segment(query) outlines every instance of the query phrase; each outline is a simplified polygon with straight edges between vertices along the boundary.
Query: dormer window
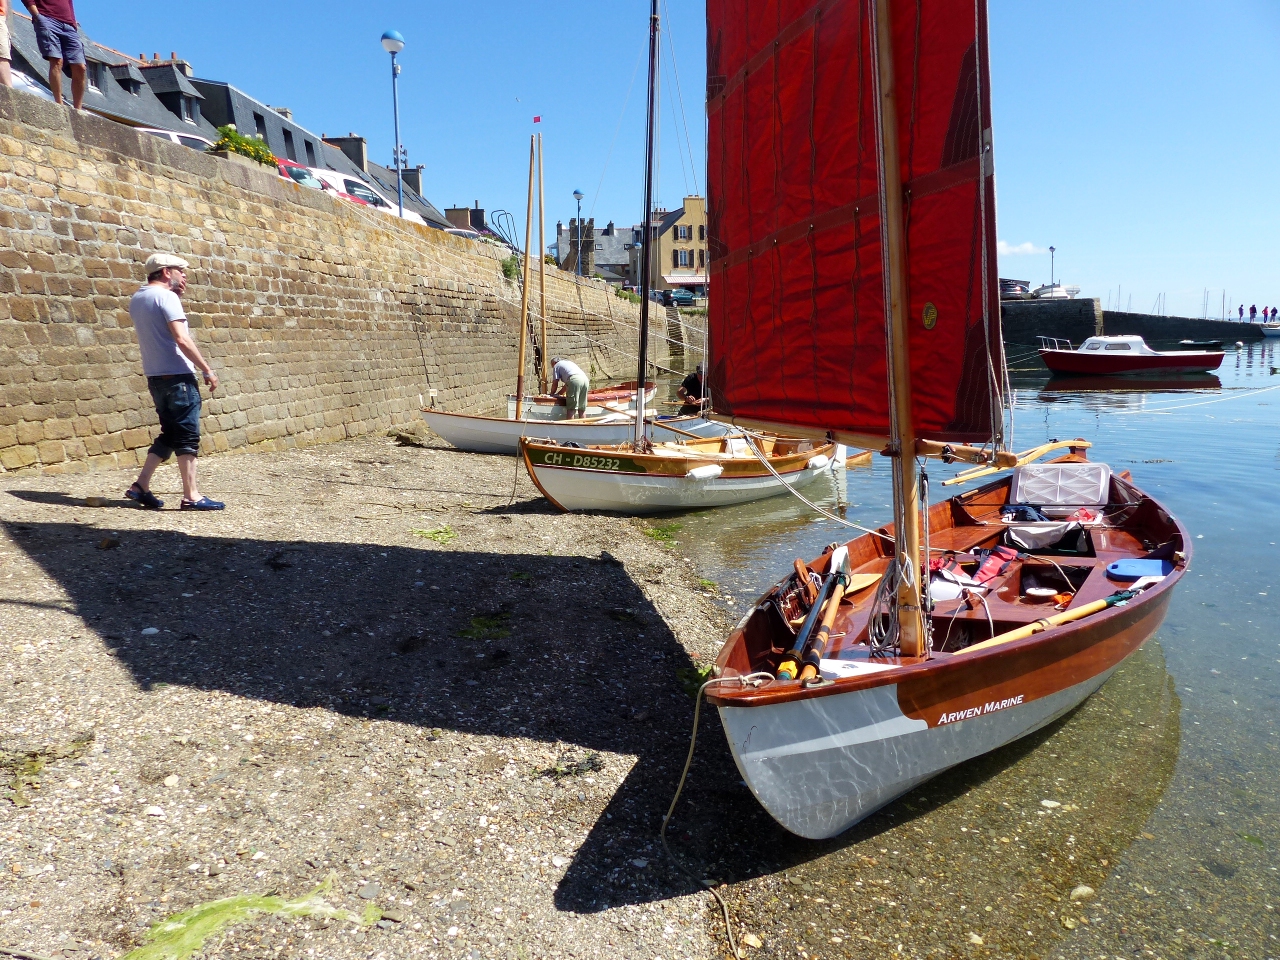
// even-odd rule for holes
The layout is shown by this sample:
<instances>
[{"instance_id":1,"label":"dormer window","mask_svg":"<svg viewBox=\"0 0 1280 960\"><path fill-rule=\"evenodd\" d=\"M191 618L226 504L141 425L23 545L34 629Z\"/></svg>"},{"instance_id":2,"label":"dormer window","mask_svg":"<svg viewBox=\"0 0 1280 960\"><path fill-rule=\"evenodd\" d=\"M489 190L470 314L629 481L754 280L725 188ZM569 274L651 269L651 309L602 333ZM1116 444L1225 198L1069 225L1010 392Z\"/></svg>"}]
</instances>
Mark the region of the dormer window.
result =
<instances>
[{"instance_id":1,"label":"dormer window","mask_svg":"<svg viewBox=\"0 0 1280 960\"><path fill-rule=\"evenodd\" d=\"M107 74L107 66L101 62L91 61L87 61L86 66L86 76L89 88L101 93L105 87Z\"/></svg>"}]
</instances>

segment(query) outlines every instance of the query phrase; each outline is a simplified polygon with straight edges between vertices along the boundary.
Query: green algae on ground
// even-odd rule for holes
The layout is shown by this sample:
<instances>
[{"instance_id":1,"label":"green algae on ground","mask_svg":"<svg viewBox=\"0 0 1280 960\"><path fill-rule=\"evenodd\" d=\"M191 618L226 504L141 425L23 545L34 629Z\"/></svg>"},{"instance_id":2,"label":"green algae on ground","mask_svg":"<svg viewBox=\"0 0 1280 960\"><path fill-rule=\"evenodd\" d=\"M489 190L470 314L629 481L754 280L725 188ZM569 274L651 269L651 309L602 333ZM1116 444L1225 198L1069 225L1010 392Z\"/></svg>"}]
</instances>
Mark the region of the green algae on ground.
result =
<instances>
[{"instance_id":1,"label":"green algae on ground","mask_svg":"<svg viewBox=\"0 0 1280 960\"><path fill-rule=\"evenodd\" d=\"M370 926L382 917L378 908L370 903L362 917L347 910L331 906L321 896L331 888L334 879L331 874L323 883L305 896L292 900L284 900L279 897L246 894L201 904L156 923L146 935L144 945L126 954L121 960L183 960L202 949L206 940L228 926L242 922L256 914L263 913L289 918L315 918L347 921Z\"/></svg>"},{"instance_id":2,"label":"green algae on ground","mask_svg":"<svg viewBox=\"0 0 1280 960\"><path fill-rule=\"evenodd\" d=\"M13 806L22 807L30 806L31 802L27 795L27 789L38 790L43 769L50 762L66 759L77 759L85 754L94 740L93 732L86 732L76 736L66 744L46 746L35 750L17 751L0 750L0 770L12 775L6 794Z\"/></svg>"}]
</instances>

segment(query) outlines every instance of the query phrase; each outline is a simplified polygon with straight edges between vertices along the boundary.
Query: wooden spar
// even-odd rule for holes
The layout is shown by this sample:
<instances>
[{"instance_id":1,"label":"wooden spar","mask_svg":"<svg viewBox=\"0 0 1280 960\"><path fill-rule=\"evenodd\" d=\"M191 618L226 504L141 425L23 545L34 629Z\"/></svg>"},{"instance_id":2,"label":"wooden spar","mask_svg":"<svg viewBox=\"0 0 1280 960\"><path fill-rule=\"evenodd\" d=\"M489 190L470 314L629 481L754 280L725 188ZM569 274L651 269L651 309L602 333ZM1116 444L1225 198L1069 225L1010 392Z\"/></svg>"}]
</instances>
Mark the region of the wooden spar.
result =
<instances>
[{"instance_id":1,"label":"wooden spar","mask_svg":"<svg viewBox=\"0 0 1280 960\"><path fill-rule=\"evenodd\" d=\"M895 463L894 503L897 559L901 572L897 596L899 650L902 657L925 656L925 632L921 599L920 528L919 492L915 455L916 438L912 419L910 369L906 315L905 240L891 24L889 0L871 0L875 21L872 55L876 66L877 136L880 155L880 205L887 314L886 336L891 370L889 381Z\"/></svg>"},{"instance_id":2,"label":"wooden spar","mask_svg":"<svg viewBox=\"0 0 1280 960\"><path fill-rule=\"evenodd\" d=\"M963 655L1023 639L1044 631L1052 627L1079 620L1113 606L1121 600L1130 598L1132 594L1122 593L1086 604L1078 608L1054 615L1015 629L957 651L955 655Z\"/></svg>"},{"instance_id":3,"label":"wooden spar","mask_svg":"<svg viewBox=\"0 0 1280 960\"><path fill-rule=\"evenodd\" d=\"M639 336L638 365L634 445L637 452L645 449L648 443L645 431L645 388L647 368L648 330L651 285L652 249L655 238L651 227L654 155L657 115L656 97L659 59L659 17L658 0L651 0L651 10L649 40L649 62L646 128L646 147L643 214L644 234L641 262L641 312Z\"/></svg>"},{"instance_id":4,"label":"wooden spar","mask_svg":"<svg viewBox=\"0 0 1280 960\"><path fill-rule=\"evenodd\" d=\"M1080 439L1066 441L1054 441L1017 454L998 453L996 465L980 466L962 472L942 482L943 487L968 482L1007 469L1018 467L1031 462L1051 452L1061 449L1089 448L1092 442ZM1013 463L1007 462L1006 457L1013 457Z\"/></svg>"},{"instance_id":5,"label":"wooden spar","mask_svg":"<svg viewBox=\"0 0 1280 960\"><path fill-rule=\"evenodd\" d=\"M537 135L537 165L539 198L538 207L539 244L538 249L539 283L540 349L541 364L539 374L540 393L546 393L548 389L548 353L545 278L545 192L544 185L542 133Z\"/></svg>"},{"instance_id":6,"label":"wooden spar","mask_svg":"<svg viewBox=\"0 0 1280 960\"><path fill-rule=\"evenodd\" d=\"M669 423L664 422L662 425L663 429L668 430L677 434L696 440L710 439L674 426ZM615 414L620 414L632 418L637 417L634 412L619 407L613 404L607 403L603 403L603 408L608 410Z\"/></svg>"},{"instance_id":7,"label":"wooden spar","mask_svg":"<svg viewBox=\"0 0 1280 960\"><path fill-rule=\"evenodd\" d=\"M522 420L524 393L524 383L526 356L530 275L529 250L532 237L535 160L535 137L531 136L525 252L519 327L518 371L517 378L515 419Z\"/></svg>"}]
</instances>

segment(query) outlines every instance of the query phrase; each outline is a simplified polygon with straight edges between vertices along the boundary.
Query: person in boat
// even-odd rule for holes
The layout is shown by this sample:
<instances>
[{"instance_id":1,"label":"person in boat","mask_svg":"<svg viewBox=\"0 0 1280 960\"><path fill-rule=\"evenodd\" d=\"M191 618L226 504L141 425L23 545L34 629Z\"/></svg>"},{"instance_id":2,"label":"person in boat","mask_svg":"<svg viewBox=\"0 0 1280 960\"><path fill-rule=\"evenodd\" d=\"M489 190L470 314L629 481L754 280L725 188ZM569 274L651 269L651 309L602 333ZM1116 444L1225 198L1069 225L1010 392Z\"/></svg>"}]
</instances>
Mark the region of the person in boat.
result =
<instances>
[{"instance_id":1,"label":"person in boat","mask_svg":"<svg viewBox=\"0 0 1280 960\"><path fill-rule=\"evenodd\" d=\"M589 388L589 378L574 362L558 357L552 359L553 367L553 381L551 392L553 396L559 396L563 389L566 400L566 419L581 418L585 413Z\"/></svg>"},{"instance_id":2,"label":"person in boat","mask_svg":"<svg viewBox=\"0 0 1280 960\"><path fill-rule=\"evenodd\" d=\"M694 414L701 413L708 400L704 376L703 364L699 363L696 367L694 372L685 377L677 391L679 397L684 403L680 411L681 414Z\"/></svg>"}]
</instances>

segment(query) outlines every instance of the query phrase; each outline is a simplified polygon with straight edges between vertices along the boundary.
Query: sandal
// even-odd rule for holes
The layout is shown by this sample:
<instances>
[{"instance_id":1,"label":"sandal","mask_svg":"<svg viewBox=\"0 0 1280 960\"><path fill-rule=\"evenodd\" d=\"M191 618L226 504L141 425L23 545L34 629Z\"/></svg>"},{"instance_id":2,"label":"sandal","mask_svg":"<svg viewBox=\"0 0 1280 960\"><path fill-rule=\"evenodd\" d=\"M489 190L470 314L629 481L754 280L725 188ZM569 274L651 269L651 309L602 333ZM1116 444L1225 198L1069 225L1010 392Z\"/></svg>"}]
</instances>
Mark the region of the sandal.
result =
<instances>
[{"instance_id":1,"label":"sandal","mask_svg":"<svg viewBox=\"0 0 1280 960\"><path fill-rule=\"evenodd\" d=\"M156 497L151 491L142 489L136 482L123 494L126 498L136 503L141 507L145 509L160 510L163 506L163 501Z\"/></svg>"},{"instance_id":2,"label":"sandal","mask_svg":"<svg viewBox=\"0 0 1280 960\"><path fill-rule=\"evenodd\" d=\"M197 501L192 501L185 499L181 500L180 510L216 511L225 509L225 503L212 500L206 496Z\"/></svg>"}]
</instances>

